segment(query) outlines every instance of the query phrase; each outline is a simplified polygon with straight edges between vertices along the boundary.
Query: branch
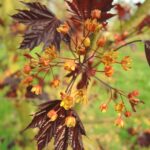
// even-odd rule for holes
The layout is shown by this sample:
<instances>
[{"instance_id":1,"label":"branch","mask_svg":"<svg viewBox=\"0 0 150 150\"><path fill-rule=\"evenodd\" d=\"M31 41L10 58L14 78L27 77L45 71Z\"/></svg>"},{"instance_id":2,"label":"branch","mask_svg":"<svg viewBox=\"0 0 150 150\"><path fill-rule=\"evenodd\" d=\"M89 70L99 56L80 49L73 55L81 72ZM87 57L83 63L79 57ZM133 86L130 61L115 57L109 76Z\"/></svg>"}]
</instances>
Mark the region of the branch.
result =
<instances>
[{"instance_id":1,"label":"branch","mask_svg":"<svg viewBox=\"0 0 150 150\"><path fill-rule=\"evenodd\" d=\"M137 40L133 41L126 43L125 44L118 47L119 48L114 49L114 51L117 51L122 48L133 43L140 42L142 42L142 40Z\"/></svg>"}]
</instances>

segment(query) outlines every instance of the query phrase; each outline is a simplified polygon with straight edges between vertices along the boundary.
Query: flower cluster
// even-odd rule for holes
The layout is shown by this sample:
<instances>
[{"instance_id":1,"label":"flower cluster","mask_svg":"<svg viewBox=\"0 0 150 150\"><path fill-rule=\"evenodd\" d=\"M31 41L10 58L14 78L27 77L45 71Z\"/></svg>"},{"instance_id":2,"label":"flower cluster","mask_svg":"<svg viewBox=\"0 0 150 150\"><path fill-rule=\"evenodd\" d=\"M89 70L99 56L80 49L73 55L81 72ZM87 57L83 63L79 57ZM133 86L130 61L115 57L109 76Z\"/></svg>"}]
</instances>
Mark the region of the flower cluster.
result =
<instances>
[{"instance_id":1,"label":"flower cluster","mask_svg":"<svg viewBox=\"0 0 150 150\"><path fill-rule=\"evenodd\" d=\"M133 111L137 111L135 110L135 106L139 104L140 103L144 103L138 98L136 97L139 96L139 92L136 90L135 90L130 93L126 95L123 93L120 92L122 91L118 91L118 92L120 95L121 100L115 103L114 108L114 109L117 113L118 114L118 118L116 119L115 124L116 125L120 127L123 127L124 126L124 122L123 117L129 118L129 116L130 118L132 114L131 111L128 110L125 104L124 100L122 96L124 96L129 102L130 103L133 110ZM111 99L107 102L109 103L104 103L100 105L100 109L102 112L106 112L108 108L108 106L111 100L114 100L112 99Z\"/></svg>"},{"instance_id":2,"label":"flower cluster","mask_svg":"<svg viewBox=\"0 0 150 150\"><path fill-rule=\"evenodd\" d=\"M131 67L131 60L130 56L124 56L120 61L119 52L115 49L111 48L106 48L108 38L102 33L106 30L106 24L98 22L101 17L101 12L98 8L91 11L91 16L85 20L81 26L83 34L78 35L74 34L70 34L71 30L71 26L66 22L61 24L56 28L56 32L57 32L63 36L68 34L71 38L70 49L72 57L62 57L58 52L55 45L51 45L45 49L43 53L41 54L36 53L37 57L35 58L29 54L25 54L25 56L30 62L24 66L23 71L25 78L22 82L27 85L32 85L31 91L37 95L41 94L43 90L44 82L45 77L51 74L53 78L49 83L52 88L56 88L60 86L61 82L59 78L54 75L53 70L56 67L63 67L65 72L67 73L67 77L70 78L70 82L67 87L65 92L61 92L60 100L61 99L60 107L62 107L66 110L72 109L75 105L75 104L80 102L84 104L88 103L87 92L89 80L93 77L109 88L111 92L116 92L120 97L124 96L125 98L129 99L129 102L133 107L139 103L139 99L134 98L139 95L135 92L133 92L128 95L125 94L121 91L110 86L99 78L96 77L102 74L108 77L112 77L115 73L114 66L119 64L123 70L128 71ZM115 124L122 127L124 123L123 124L122 116L130 117L131 115L130 111L127 111L125 103L122 98L121 101L116 103L114 109L119 115L118 119L116 120ZM47 115L54 122L57 118L57 113L54 111L50 111ZM101 112L106 112L108 108L108 104L113 99L112 96L108 103L104 103L100 107ZM68 118L65 123L69 126L74 126L75 122L73 118ZM94 42L91 37L91 35L101 33L101 35L95 42L95 47L92 43ZM77 88L75 89L75 83L80 76L82 76L81 80L77 84ZM39 84L35 85L33 84L35 79L38 79ZM45 75L39 79L39 74L44 73ZM127 36L124 32L124 37ZM99 68L104 68L100 71Z\"/></svg>"}]
</instances>

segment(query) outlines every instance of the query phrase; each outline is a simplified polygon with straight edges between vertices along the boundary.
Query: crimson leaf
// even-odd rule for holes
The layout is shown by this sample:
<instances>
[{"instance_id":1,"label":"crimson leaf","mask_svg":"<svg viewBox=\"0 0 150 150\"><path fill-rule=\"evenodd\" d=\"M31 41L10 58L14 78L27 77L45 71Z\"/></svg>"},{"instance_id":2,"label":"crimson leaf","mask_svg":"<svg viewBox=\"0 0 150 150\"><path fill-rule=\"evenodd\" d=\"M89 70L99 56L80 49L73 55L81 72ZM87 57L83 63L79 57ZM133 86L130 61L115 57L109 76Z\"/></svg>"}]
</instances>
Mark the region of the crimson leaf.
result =
<instances>
[{"instance_id":1,"label":"crimson leaf","mask_svg":"<svg viewBox=\"0 0 150 150\"><path fill-rule=\"evenodd\" d=\"M102 14L101 13L101 18L98 20L101 22L105 21L115 15L112 14L107 12L114 6L112 4L113 0L73 0L70 2L69 0L65 0L69 7L69 10L68 10L72 15L72 20L82 21L88 19L86 18L90 18L91 14L91 11L95 9L97 9L101 10Z\"/></svg>"},{"instance_id":2,"label":"crimson leaf","mask_svg":"<svg viewBox=\"0 0 150 150\"><path fill-rule=\"evenodd\" d=\"M30 9L28 10L19 10L19 13L12 16L14 19L28 26L28 28L23 37L24 37L24 39L21 44L20 48L22 49L26 49L28 48L31 50L38 45L43 42L44 44L43 49L50 46L51 44L55 45L57 49L60 49L60 43L62 39L67 42L69 42L69 37L67 34L64 38L60 33L57 32L56 28L58 28L60 26L61 22L60 20L56 18L56 17L46 6L41 4L39 2L27 3L22 2Z\"/></svg>"}]
</instances>

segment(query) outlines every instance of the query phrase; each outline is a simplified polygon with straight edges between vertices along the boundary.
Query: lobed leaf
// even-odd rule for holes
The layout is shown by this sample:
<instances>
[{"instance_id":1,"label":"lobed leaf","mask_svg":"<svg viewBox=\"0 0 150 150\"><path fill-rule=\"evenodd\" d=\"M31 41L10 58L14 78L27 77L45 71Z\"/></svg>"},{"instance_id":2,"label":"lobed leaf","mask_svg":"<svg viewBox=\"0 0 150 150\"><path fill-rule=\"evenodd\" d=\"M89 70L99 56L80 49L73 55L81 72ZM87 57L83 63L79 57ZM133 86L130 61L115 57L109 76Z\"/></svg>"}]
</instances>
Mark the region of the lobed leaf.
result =
<instances>
[{"instance_id":1,"label":"lobed leaf","mask_svg":"<svg viewBox=\"0 0 150 150\"><path fill-rule=\"evenodd\" d=\"M30 9L28 10L19 10L18 9L19 13L12 16L13 18L14 19L28 26L28 28L24 34L23 38L24 38L20 46L20 49L27 49L29 48L31 50L37 46L41 43L44 43L43 50L51 45L55 45L55 46L59 51L60 47L60 43L62 39L63 40L68 43L70 42L70 39L68 35L63 36L59 33L58 33L56 29L59 27L62 22L58 19L56 17L46 6L41 4L39 2L27 3L26 3L22 2Z\"/></svg>"},{"instance_id":2,"label":"lobed leaf","mask_svg":"<svg viewBox=\"0 0 150 150\"><path fill-rule=\"evenodd\" d=\"M49 101L40 105L39 107L39 111L36 113L35 114L33 119L26 129L31 128L39 128L39 131L35 137L38 146L38 150L41 150L46 147L53 137L54 137L54 144L55 150L67 150L69 144L71 146L73 150L84 150L82 142L82 135L86 135L85 130L81 121L79 118L79 117L75 111L71 109L70 110L66 110L62 107L60 107L60 100L56 100L54 101ZM65 124L65 120L71 113L76 119L76 126L71 128L68 128ZM53 110L57 111L58 115L58 118L54 121L49 121L51 120L47 117L47 113L51 110Z\"/></svg>"}]
</instances>

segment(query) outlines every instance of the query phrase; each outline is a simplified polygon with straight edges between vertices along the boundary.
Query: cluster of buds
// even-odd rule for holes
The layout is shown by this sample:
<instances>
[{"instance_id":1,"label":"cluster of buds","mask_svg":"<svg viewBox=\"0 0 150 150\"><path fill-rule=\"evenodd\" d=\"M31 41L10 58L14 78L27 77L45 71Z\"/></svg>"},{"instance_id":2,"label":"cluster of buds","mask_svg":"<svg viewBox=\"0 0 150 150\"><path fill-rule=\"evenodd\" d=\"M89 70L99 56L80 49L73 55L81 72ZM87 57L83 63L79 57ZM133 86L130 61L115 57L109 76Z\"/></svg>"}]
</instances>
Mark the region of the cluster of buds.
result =
<instances>
[{"instance_id":1,"label":"cluster of buds","mask_svg":"<svg viewBox=\"0 0 150 150\"><path fill-rule=\"evenodd\" d=\"M42 93L42 91L44 79L50 72L53 74L52 69L54 67L58 65L58 64L53 61L58 57L56 49L54 45L49 46L51 47L47 47L42 55L40 55L37 53L36 52L37 58L35 58L29 54L24 54L24 55L29 61L30 62L23 67L23 71L24 79L23 78L22 83L26 86L32 85L31 93L32 92L37 95L41 95ZM51 86L56 88L57 87L58 87L60 83L59 79L55 79L53 75L53 79L50 83ZM39 83L37 85L33 85L33 81L35 80L38 80ZM41 74L45 73L44 77L39 77L40 72Z\"/></svg>"},{"instance_id":2,"label":"cluster of buds","mask_svg":"<svg viewBox=\"0 0 150 150\"><path fill-rule=\"evenodd\" d=\"M128 110L126 107L125 102L124 103L123 98L121 101L116 103L114 107L114 109L118 114L118 116L116 120L115 121L115 125L119 127L123 127L124 126L124 122L123 118L125 117L127 118L131 117L132 113L129 111ZM136 97L139 96L139 92L136 90L134 91L133 91L127 95L124 95L126 99L129 99L129 101L131 105L131 106L133 109L134 112L135 110L135 105L136 105L140 102L142 102ZM106 112L108 108L108 104L111 102L109 101L108 103L104 103L100 105L100 108L101 112ZM113 100L112 98L111 100ZM122 99L122 96L121 97Z\"/></svg>"},{"instance_id":3,"label":"cluster of buds","mask_svg":"<svg viewBox=\"0 0 150 150\"><path fill-rule=\"evenodd\" d=\"M116 64L120 64L125 71L129 71L127 70L131 69L131 62L132 62L130 57L129 56L125 56L121 61L118 61L118 52L114 51L109 51L107 52L106 52L101 56L100 61L104 64L105 68L104 67L104 72L107 77L111 77L114 73L115 72L113 67L112 65Z\"/></svg>"}]
</instances>

